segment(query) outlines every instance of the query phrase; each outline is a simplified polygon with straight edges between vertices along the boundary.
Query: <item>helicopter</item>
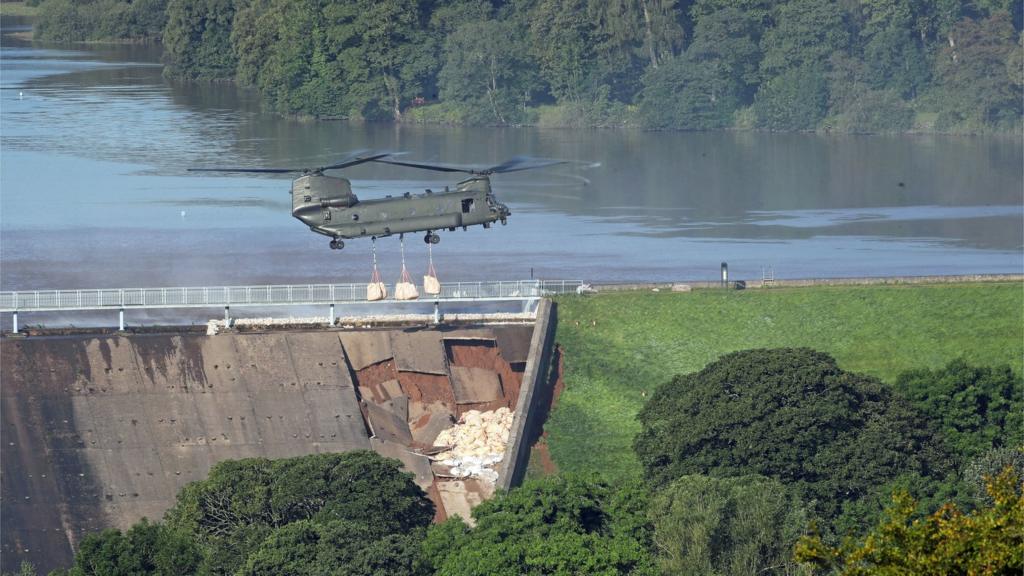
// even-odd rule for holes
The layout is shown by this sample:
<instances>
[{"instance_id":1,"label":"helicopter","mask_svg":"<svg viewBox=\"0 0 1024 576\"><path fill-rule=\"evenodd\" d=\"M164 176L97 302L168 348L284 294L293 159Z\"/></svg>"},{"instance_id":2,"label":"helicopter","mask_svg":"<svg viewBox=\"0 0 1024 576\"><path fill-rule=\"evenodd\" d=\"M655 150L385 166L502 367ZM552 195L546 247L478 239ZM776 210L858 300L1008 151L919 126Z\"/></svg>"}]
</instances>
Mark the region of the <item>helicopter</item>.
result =
<instances>
[{"instance_id":1,"label":"helicopter","mask_svg":"<svg viewBox=\"0 0 1024 576\"><path fill-rule=\"evenodd\" d=\"M308 226L313 232L330 237L329 248L337 250L344 248L344 240L365 237L377 238L425 231L424 243L439 244L440 236L435 232L480 225L487 229L496 222L506 225L511 210L495 198L490 185L490 175L532 169L566 163L560 160L519 156L497 165L485 167L400 161L393 158L396 152L357 150L346 153L338 163L317 168L190 168L194 172L270 173L275 174L300 173L291 185L292 215ZM441 193L428 189L424 193L414 195L408 192L401 196L361 201L352 191L350 182L347 178L324 175L325 171L340 170L368 162L373 162L450 173L468 173L470 177L458 182L452 191L447 185Z\"/></svg>"}]
</instances>

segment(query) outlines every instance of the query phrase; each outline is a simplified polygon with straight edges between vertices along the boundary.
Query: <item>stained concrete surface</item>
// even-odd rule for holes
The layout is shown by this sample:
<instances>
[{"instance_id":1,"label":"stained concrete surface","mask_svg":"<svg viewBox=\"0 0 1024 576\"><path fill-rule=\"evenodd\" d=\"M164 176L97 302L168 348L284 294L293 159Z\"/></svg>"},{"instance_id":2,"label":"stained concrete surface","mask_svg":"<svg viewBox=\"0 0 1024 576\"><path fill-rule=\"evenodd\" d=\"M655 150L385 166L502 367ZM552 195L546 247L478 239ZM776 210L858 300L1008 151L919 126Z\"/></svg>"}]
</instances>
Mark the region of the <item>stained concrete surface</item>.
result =
<instances>
[{"instance_id":1,"label":"stained concrete surface","mask_svg":"<svg viewBox=\"0 0 1024 576\"><path fill-rule=\"evenodd\" d=\"M438 518L467 512L492 490L472 482L439 486L422 451L466 409L516 405L522 373L495 348L494 331L489 328L467 331L395 330L348 332L313 330L207 336L187 333L116 336L37 337L0 340L0 434L2 438L0 483L2 570L16 570L22 560L31 560L41 572L70 565L75 547L86 533L109 527L126 528L143 517L159 519L185 483L203 478L217 461L250 457L278 458L372 447L384 455L399 458L438 505ZM450 371L468 372L459 367L471 367L504 385L501 396L488 404L457 404ZM516 357L524 344L513 337L504 339ZM516 336L529 339L528 327L515 327ZM373 440L368 420L383 430Z\"/></svg>"}]
</instances>

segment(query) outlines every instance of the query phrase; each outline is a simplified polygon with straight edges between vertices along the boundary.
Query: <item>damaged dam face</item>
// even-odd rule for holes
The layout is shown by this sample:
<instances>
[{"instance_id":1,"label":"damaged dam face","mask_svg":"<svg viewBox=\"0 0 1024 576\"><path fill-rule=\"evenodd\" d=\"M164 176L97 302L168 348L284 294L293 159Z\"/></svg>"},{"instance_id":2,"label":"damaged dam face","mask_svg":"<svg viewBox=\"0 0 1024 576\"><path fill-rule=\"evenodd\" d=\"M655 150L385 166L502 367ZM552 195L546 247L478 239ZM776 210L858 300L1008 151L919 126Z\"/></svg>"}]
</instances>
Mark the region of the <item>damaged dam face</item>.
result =
<instances>
[{"instance_id":1,"label":"damaged dam face","mask_svg":"<svg viewBox=\"0 0 1024 576\"><path fill-rule=\"evenodd\" d=\"M366 448L400 460L436 504L438 520L455 513L468 518L470 508L494 492L492 481L459 477L428 458L437 435L469 411L516 410L533 330L532 326L511 325L469 329L324 330L223 334L213 337L185 333L121 336L60 336L2 340L0 407L2 411L2 570L13 571L26 559L43 572L70 565L78 543L85 534L111 527L124 529L144 517L159 520L186 483L203 478L218 461L251 457L279 458Z\"/></svg>"}]
</instances>

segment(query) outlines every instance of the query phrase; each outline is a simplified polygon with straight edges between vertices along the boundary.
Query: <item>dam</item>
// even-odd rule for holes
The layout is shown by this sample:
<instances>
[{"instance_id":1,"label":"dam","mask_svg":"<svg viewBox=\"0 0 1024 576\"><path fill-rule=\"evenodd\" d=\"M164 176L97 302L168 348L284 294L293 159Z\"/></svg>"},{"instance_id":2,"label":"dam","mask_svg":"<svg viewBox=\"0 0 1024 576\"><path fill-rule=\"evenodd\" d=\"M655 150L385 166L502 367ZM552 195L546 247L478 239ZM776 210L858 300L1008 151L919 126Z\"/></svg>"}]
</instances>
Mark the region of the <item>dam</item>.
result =
<instances>
[{"instance_id":1,"label":"dam","mask_svg":"<svg viewBox=\"0 0 1024 576\"><path fill-rule=\"evenodd\" d=\"M534 322L394 325L363 328L312 327L231 329L212 336L186 329L134 333L46 333L0 340L0 410L2 414L2 570L15 570L26 559L41 571L70 566L76 546L87 533L108 528L126 528L142 518L160 519L184 484L204 478L212 465L223 460L256 457L278 458L367 448L400 460L436 505L438 521L455 513L469 519L469 510L499 488L508 488L521 477L529 447L524 445L537 385L544 386L547 345L553 324L553 304L542 299ZM497 482L455 476L428 457L435 437L470 411L485 412L504 408L515 414L504 460L496 466Z\"/></svg>"}]
</instances>

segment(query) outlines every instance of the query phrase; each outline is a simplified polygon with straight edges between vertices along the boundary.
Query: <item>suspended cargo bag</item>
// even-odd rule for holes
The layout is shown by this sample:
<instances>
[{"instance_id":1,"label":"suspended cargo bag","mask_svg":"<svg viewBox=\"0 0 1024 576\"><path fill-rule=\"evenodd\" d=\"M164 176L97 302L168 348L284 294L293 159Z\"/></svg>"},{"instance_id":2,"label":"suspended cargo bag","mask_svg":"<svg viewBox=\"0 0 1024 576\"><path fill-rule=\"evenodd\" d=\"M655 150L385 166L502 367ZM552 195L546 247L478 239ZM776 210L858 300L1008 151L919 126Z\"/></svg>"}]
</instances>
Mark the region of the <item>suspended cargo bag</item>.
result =
<instances>
[{"instance_id":1,"label":"suspended cargo bag","mask_svg":"<svg viewBox=\"0 0 1024 576\"><path fill-rule=\"evenodd\" d=\"M370 282L367 287L367 301L379 301L387 298L388 294L386 284L383 282L377 266L375 239L372 244L373 260L373 270Z\"/></svg>"},{"instance_id":2,"label":"suspended cargo bag","mask_svg":"<svg viewBox=\"0 0 1024 576\"><path fill-rule=\"evenodd\" d=\"M432 249L430 244L428 244L428 254L429 262L427 274L424 277L423 286L425 294L436 295L440 294L441 288L432 259Z\"/></svg>"},{"instance_id":3,"label":"suspended cargo bag","mask_svg":"<svg viewBox=\"0 0 1024 576\"><path fill-rule=\"evenodd\" d=\"M404 256L404 239L401 240L402 268L400 280L396 283L395 296L395 300L414 300L418 298L419 294L406 268Z\"/></svg>"}]
</instances>

